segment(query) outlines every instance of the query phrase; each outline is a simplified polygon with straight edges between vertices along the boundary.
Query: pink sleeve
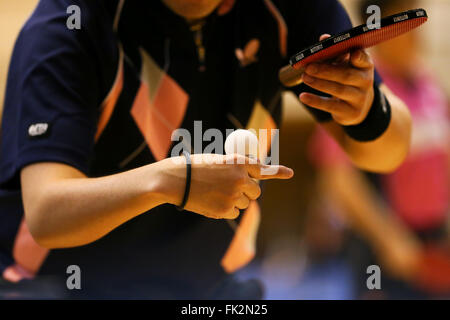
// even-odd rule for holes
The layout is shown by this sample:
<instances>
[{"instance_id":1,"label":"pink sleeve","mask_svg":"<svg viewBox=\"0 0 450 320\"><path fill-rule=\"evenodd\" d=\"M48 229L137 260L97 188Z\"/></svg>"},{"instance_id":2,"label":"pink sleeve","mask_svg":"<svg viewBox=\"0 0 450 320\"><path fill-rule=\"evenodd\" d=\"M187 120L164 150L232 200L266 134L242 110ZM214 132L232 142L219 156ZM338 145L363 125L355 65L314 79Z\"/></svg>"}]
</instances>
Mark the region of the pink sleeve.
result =
<instances>
[{"instance_id":1,"label":"pink sleeve","mask_svg":"<svg viewBox=\"0 0 450 320\"><path fill-rule=\"evenodd\" d=\"M308 157L313 165L318 168L328 167L330 166L341 165L349 163L348 157L342 149L338 144L326 131L326 130L318 126L310 139L308 147Z\"/></svg>"}]
</instances>

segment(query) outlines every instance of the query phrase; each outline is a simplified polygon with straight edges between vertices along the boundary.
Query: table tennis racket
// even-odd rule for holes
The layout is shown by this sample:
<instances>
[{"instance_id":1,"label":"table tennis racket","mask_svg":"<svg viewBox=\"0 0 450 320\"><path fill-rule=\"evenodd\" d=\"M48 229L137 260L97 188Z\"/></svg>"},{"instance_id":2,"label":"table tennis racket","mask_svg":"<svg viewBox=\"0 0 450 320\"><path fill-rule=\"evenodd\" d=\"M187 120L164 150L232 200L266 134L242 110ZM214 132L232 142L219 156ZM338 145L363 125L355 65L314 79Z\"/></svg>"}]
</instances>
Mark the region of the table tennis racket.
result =
<instances>
[{"instance_id":1,"label":"table tennis racket","mask_svg":"<svg viewBox=\"0 0 450 320\"><path fill-rule=\"evenodd\" d=\"M420 26L428 20L428 15L424 9L414 9L383 18L380 22L380 29L371 29L365 24L353 28L321 41L301 51L290 58L289 64L281 69L279 73L279 80L287 87L294 87L302 82L302 75L307 65L314 62L329 60L354 50L369 48L378 44L392 39L410 31Z\"/></svg>"}]
</instances>

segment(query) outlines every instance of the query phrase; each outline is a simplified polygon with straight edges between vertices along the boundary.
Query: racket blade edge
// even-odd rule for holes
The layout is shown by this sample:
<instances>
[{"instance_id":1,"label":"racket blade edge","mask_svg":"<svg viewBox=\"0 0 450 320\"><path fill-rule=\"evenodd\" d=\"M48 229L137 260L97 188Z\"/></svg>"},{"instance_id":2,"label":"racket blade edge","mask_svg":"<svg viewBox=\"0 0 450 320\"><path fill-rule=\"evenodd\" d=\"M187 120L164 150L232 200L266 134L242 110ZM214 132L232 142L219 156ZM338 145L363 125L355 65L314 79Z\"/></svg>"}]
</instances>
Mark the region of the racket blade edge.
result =
<instances>
[{"instance_id":1,"label":"racket blade edge","mask_svg":"<svg viewBox=\"0 0 450 320\"><path fill-rule=\"evenodd\" d=\"M348 39L338 43L309 56L302 60L292 65L293 68L298 69L304 68L308 64L314 62L330 59L345 53L358 49L364 49L372 47L383 42L391 40L408 32L418 27L427 21L427 17L422 17L404 21L374 30L368 32Z\"/></svg>"}]
</instances>

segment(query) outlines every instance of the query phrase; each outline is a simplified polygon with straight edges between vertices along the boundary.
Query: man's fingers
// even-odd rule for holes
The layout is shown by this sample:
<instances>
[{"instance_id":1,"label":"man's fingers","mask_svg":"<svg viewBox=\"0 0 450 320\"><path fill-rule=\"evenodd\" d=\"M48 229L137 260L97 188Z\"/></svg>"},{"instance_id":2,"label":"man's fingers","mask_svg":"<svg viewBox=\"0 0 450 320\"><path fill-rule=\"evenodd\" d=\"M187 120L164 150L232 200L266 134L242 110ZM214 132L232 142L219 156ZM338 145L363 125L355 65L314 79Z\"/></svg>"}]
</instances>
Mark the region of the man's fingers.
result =
<instances>
[{"instance_id":1,"label":"man's fingers","mask_svg":"<svg viewBox=\"0 0 450 320\"><path fill-rule=\"evenodd\" d=\"M344 53L336 58L332 63L336 65L348 64L348 63L350 59L350 53Z\"/></svg>"},{"instance_id":2,"label":"man's fingers","mask_svg":"<svg viewBox=\"0 0 450 320\"><path fill-rule=\"evenodd\" d=\"M244 165L247 172L250 177L258 180L277 179L290 179L293 175L293 170L284 166L272 165L266 165L262 164L258 159L254 159L250 158L237 154L227 155L226 163L235 164L239 164Z\"/></svg>"},{"instance_id":3,"label":"man's fingers","mask_svg":"<svg viewBox=\"0 0 450 320\"><path fill-rule=\"evenodd\" d=\"M307 93L302 93L300 96L300 100L306 105L320 110L325 111L337 116L356 117L358 113L358 111L346 102L335 98L321 97L313 94Z\"/></svg>"},{"instance_id":4,"label":"man's fingers","mask_svg":"<svg viewBox=\"0 0 450 320\"><path fill-rule=\"evenodd\" d=\"M352 86L344 85L332 81L320 79L318 78L312 77L306 74L303 74L303 79L304 83L313 88L320 91L331 95L340 99L344 100L348 102L357 101L360 97L362 95L360 90L357 88Z\"/></svg>"},{"instance_id":5,"label":"man's fingers","mask_svg":"<svg viewBox=\"0 0 450 320\"><path fill-rule=\"evenodd\" d=\"M250 203L250 200L246 195L242 194L236 202L235 205L236 208L243 210L247 209Z\"/></svg>"},{"instance_id":6,"label":"man's fingers","mask_svg":"<svg viewBox=\"0 0 450 320\"><path fill-rule=\"evenodd\" d=\"M226 219L234 220L234 219L238 218L239 214L240 214L240 210L236 207L235 207L224 217L220 217L219 219L225 218Z\"/></svg>"},{"instance_id":7,"label":"man's fingers","mask_svg":"<svg viewBox=\"0 0 450 320\"><path fill-rule=\"evenodd\" d=\"M264 165L259 164L255 165L247 165L247 170L250 177L256 179L260 180L279 179L288 179L292 178L294 174L293 170L284 166L272 165Z\"/></svg>"},{"instance_id":8,"label":"man's fingers","mask_svg":"<svg viewBox=\"0 0 450 320\"><path fill-rule=\"evenodd\" d=\"M357 87L361 87L366 81L369 86L371 79L368 74L364 71L347 66L342 64L338 65L327 63L313 63L308 65L305 71L310 76L317 78L336 82Z\"/></svg>"},{"instance_id":9,"label":"man's fingers","mask_svg":"<svg viewBox=\"0 0 450 320\"><path fill-rule=\"evenodd\" d=\"M260 173L259 177L253 177L259 180L263 180L278 179L284 180L292 178L294 174L293 170L287 167L279 165L265 165L261 167L259 171Z\"/></svg>"},{"instance_id":10,"label":"man's fingers","mask_svg":"<svg viewBox=\"0 0 450 320\"><path fill-rule=\"evenodd\" d=\"M373 67L373 62L369 54L364 50L357 50L353 52L352 52L350 57L350 61L353 66L357 68L364 69L368 69Z\"/></svg>"},{"instance_id":11,"label":"man's fingers","mask_svg":"<svg viewBox=\"0 0 450 320\"><path fill-rule=\"evenodd\" d=\"M258 183L254 180L250 178L248 178L248 180L247 184L243 187L243 191L246 196L251 200L255 200L259 198L261 194L261 189Z\"/></svg>"}]
</instances>

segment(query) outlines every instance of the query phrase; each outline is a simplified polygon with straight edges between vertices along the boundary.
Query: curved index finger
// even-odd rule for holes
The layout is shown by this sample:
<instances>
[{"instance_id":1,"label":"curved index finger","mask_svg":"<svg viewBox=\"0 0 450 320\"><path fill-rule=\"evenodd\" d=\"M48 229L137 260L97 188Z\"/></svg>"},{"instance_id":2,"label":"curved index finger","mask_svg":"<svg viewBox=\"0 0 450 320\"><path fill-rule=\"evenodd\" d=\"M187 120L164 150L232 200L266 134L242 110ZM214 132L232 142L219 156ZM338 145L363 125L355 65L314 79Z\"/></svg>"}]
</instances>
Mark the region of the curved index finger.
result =
<instances>
[{"instance_id":1,"label":"curved index finger","mask_svg":"<svg viewBox=\"0 0 450 320\"><path fill-rule=\"evenodd\" d=\"M312 63L306 67L305 72L309 75L320 79L332 81L337 82L343 84L359 87L361 80L366 78L366 74L361 70L355 68L351 66L341 64L337 65L330 63Z\"/></svg>"}]
</instances>

